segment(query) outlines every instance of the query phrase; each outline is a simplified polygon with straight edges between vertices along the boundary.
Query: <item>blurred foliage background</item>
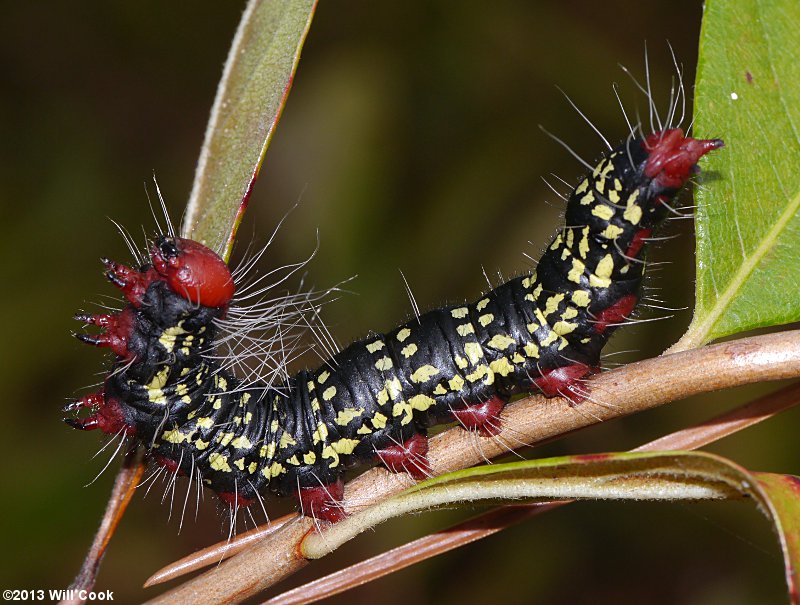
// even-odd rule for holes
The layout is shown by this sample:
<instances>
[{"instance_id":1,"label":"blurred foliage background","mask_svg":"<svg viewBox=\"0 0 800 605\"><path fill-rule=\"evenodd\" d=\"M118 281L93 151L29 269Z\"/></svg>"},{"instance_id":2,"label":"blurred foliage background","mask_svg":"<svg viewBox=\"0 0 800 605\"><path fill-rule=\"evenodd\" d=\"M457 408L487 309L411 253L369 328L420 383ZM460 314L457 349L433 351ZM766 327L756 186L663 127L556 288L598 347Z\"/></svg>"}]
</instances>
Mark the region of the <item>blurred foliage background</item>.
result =
<instances>
[{"instance_id":1,"label":"blurred foliage background","mask_svg":"<svg viewBox=\"0 0 800 605\"><path fill-rule=\"evenodd\" d=\"M309 269L309 283L328 286L355 274L350 293L325 311L329 327L341 345L372 330L388 329L411 312L400 269L422 308L475 298L488 284L528 269L558 224L563 203L541 180L553 172L573 184L583 168L539 129L541 123L591 161L604 147L555 87L560 86L610 140L620 140L628 133L611 85L619 81L627 110L646 112L646 101L617 66L620 62L642 76L647 41L656 98L666 107L673 68L666 40L686 68L685 83L692 83L702 5L695 0L532 2L322 2L308 40L289 102L267 158L240 236L240 253L248 241L263 242L283 214L299 200L269 257L270 266L296 261L313 250L319 228L320 251ZM110 448L95 458L101 435L73 432L60 422L62 405L101 379L102 355L70 338L73 311L94 308L115 294L102 277L99 256L129 260L126 248L106 216L151 235L154 228L144 190L154 171L175 217L183 210L218 77L244 2L5 3L0 31L0 170L3 223L0 311L4 319L1 373L2 394L2 588L65 588L78 568L103 509L118 462L86 488L108 459ZM781 558L768 525L750 505L585 504L570 506L488 540L354 591L334 602L427 603L647 603L731 604L784 602ZM228 531L210 493L195 522L193 507L179 535L180 485L171 522L161 483L145 498L137 496L109 550L97 587L114 589L116 602L134 602L158 591L141 592L142 580L161 566L219 538ZM526 454L532 456L627 449L753 397L753 387L697 399L598 427ZM796 411L709 448L754 469L796 473ZM653 272L648 284L670 306L692 305L693 246L690 221L674 221L666 230L681 237L654 251L654 258L672 263ZM366 535L304 574L309 577L431 531L470 513L453 511L397 521ZM614 342L608 366L657 354L678 338L690 321L690 311L648 310L644 317L674 316L627 329ZM272 508L276 514L292 504L281 501Z\"/></svg>"}]
</instances>

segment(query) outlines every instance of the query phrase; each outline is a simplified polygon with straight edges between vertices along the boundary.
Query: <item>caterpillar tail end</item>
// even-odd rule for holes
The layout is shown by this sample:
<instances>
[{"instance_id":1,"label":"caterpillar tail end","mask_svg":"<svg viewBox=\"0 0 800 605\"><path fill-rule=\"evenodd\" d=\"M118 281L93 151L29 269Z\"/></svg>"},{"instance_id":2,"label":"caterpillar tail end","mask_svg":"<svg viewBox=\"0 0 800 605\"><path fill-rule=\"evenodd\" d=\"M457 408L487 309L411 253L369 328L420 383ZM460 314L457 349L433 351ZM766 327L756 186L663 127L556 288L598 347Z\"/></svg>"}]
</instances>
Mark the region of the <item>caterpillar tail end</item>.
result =
<instances>
[{"instance_id":1,"label":"caterpillar tail end","mask_svg":"<svg viewBox=\"0 0 800 605\"><path fill-rule=\"evenodd\" d=\"M685 136L681 129L676 128L650 134L645 140L645 147L650 154L644 169L644 174L663 187L671 189L678 189L684 185L692 174L697 173L697 163L701 157L714 150L724 146L724 141L720 139L697 139Z\"/></svg>"}]
</instances>

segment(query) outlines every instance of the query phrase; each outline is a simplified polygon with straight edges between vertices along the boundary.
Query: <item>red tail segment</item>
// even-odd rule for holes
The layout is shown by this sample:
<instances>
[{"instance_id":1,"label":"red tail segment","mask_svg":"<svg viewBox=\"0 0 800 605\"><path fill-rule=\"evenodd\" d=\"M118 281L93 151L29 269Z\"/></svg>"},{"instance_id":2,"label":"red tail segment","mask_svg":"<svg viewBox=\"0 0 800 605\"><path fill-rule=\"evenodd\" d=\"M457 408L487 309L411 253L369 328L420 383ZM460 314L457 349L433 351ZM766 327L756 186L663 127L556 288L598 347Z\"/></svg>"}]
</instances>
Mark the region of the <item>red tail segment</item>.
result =
<instances>
[{"instance_id":1,"label":"red tail segment","mask_svg":"<svg viewBox=\"0 0 800 605\"><path fill-rule=\"evenodd\" d=\"M664 187L677 189L684 185L693 172L698 161L701 157L713 150L724 146L724 142L719 139L695 139L691 137L686 137L681 129L675 128L653 133L645 139L645 148L650 154L644 170L646 176L653 179L660 185Z\"/></svg>"}]
</instances>

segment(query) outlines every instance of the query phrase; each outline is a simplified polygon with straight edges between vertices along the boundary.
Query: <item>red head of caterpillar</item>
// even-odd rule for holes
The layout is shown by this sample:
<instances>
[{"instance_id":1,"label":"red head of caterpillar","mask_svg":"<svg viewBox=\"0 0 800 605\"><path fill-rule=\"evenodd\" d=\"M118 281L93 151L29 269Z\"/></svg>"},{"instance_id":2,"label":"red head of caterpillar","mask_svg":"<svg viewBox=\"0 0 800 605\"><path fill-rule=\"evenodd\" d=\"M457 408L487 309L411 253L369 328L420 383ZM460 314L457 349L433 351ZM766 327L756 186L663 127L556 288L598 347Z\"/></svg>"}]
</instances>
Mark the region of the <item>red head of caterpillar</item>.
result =
<instances>
[{"instance_id":1,"label":"red head of caterpillar","mask_svg":"<svg viewBox=\"0 0 800 605\"><path fill-rule=\"evenodd\" d=\"M235 289L234 282L227 265L217 254L207 247L195 241L179 237L162 236L157 239L151 250L151 260L155 269L175 293L180 294L192 302L208 307L226 307L233 297Z\"/></svg>"}]
</instances>

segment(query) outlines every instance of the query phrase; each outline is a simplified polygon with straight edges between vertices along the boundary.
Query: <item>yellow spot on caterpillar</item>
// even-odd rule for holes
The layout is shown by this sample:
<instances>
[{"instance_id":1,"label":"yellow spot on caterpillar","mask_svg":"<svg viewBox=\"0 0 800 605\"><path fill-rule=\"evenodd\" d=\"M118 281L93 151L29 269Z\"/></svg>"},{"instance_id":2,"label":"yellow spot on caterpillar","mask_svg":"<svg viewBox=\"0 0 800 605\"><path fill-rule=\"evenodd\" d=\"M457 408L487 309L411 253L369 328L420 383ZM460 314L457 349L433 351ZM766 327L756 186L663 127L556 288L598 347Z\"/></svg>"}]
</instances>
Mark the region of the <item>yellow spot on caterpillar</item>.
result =
<instances>
[{"instance_id":1,"label":"yellow spot on caterpillar","mask_svg":"<svg viewBox=\"0 0 800 605\"><path fill-rule=\"evenodd\" d=\"M361 425L356 432L358 434L364 435L372 433L372 429L365 425Z\"/></svg>"},{"instance_id":2,"label":"yellow spot on caterpillar","mask_svg":"<svg viewBox=\"0 0 800 605\"><path fill-rule=\"evenodd\" d=\"M360 416L364 413L364 408L345 408L339 411L335 419L335 423L340 426L345 426L351 421L356 418Z\"/></svg>"},{"instance_id":3,"label":"yellow spot on caterpillar","mask_svg":"<svg viewBox=\"0 0 800 605\"><path fill-rule=\"evenodd\" d=\"M525 288L530 288L531 284L531 280L530 277L526 277L524 278L523 278L521 283L524 289Z\"/></svg>"},{"instance_id":4,"label":"yellow spot on caterpillar","mask_svg":"<svg viewBox=\"0 0 800 605\"><path fill-rule=\"evenodd\" d=\"M312 441L314 444L326 441L329 433L328 428L323 422L319 422L316 429L312 435Z\"/></svg>"},{"instance_id":5,"label":"yellow spot on caterpillar","mask_svg":"<svg viewBox=\"0 0 800 605\"><path fill-rule=\"evenodd\" d=\"M234 433L232 432L219 433L221 434L217 438L217 442L219 442L222 447L226 447L231 442L234 437Z\"/></svg>"},{"instance_id":6,"label":"yellow spot on caterpillar","mask_svg":"<svg viewBox=\"0 0 800 605\"><path fill-rule=\"evenodd\" d=\"M568 309L567 307L562 315L562 319L566 320L571 319L577 316L578 314L578 310L572 307L568 307Z\"/></svg>"},{"instance_id":7,"label":"yellow spot on caterpillar","mask_svg":"<svg viewBox=\"0 0 800 605\"><path fill-rule=\"evenodd\" d=\"M210 417L202 417L197 420L197 425L204 429L211 429L214 425L214 420Z\"/></svg>"},{"instance_id":8,"label":"yellow spot on caterpillar","mask_svg":"<svg viewBox=\"0 0 800 605\"><path fill-rule=\"evenodd\" d=\"M578 194L580 194L587 190L589 186L589 182L588 179L584 178L574 191Z\"/></svg>"},{"instance_id":9,"label":"yellow spot on caterpillar","mask_svg":"<svg viewBox=\"0 0 800 605\"><path fill-rule=\"evenodd\" d=\"M535 343L529 342L524 345L523 349L525 353L528 357L537 358L539 357L539 348Z\"/></svg>"},{"instance_id":10,"label":"yellow spot on caterpillar","mask_svg":"<svg viewBox=\"0 0 800 605\"><path fill-rule=\"evenodd\" d=\"M231 443L232 446L237 449L249 449L253 447L253 445L250 441L246 436L242 435L234 439Z\"/></svg>"},{"instance_id":11,"label":"yellow spot on caterpillar","mask_svg":"<svg viewBox=\"0 0 800 605\"><path fill-rule=\"evenodd\" d=\"M439 373L439 369L431 365L423 365L411 374L411 378L412 382L418 383L422 383L426 382Z\"/></svg>"},{"instance_id":12,"label":"yellow spot on caterpillar","mask_svg":"<svg viewBox=\"0 0 800 605\"><path fill-rule=\"evenodd\" d=\"M398 332L396 337L399 342L403 342L410 336L411 332L412 331L408 328L403 328Z\"/></svg>"},{"instance_id":13,"label":"yellow spot on caterpillar","mask_svg":"<svg viewBox=\"0 0 800 605\"><path fill-rule=\"evenodd\" d=\"M249 474L253 474L257 470L258 466L256 462L251 462L248 466L248 470Z\"/></svg>"},{"instance_id":14,"label":"yellow spot on caterpillar","mask_svg":"<svg viewBox=\"0 0 800 605\"><path fill-rule=\"evenodd\" d=\"M578 323L573 323L562 321L557 321L553 326L553 331L560 336L563 336L572 332L578 327Z\"/></svg>"},{"instance_id":15,"label":"yellow spot on caterpillar","mask_svg":"<svg viewBox=\"0 0 800 605\"><path fill-rule=\"evenodd\" d=\"M284 449L291 445L292 446L297 444L296 440L292 435L285 431L281 435L279 442L279 448Z\"/></svg>"},{"instance_id":16,"label":"yellow spot on caterpillar","mask_svg":"<svg viewBox=\"0 0 800 605\"><path fill-rule=\"evenodd\" d=\"M562 262L564 260L571 255L571 251L567 248L564 248L562 251L561 258Z\"/></svg>"},{"instance_id":17,"label":"yellow spot on caterpillar","mask_svg":"<svg viewBox=\"0 0 800 605\"><path fill-rule=\"evenodd\" d=\"M550 250L554 251L558 249L561 245L563 241L561 234L559 233L554 239L551 245L550 246Z\"/></svg>"},{"instance_id":18,"label":"yellow spot on caterpillar","mask_svg":"<svg viewBox=\"0 0 800 605\"><path fill-rule=\"evenodd\" d=\"M213 398L213 406L212 404L213 409L217 410L221 409L222 405L222 401L220 397L217 397Z\"/></svg>"},{"instance_id":19,"label":"yellow spot on caterpillar","mask_svg":"<svg viewBox=\"0 0 800 605\"><path fill-rule=\"evenodd\" d=\"M150 390L160 390L167 382L169 377L170 371L170 366L165 366L162 370L157 373L153 378L145 387Z\"/></svg>"},{"instance_id":20,"label":"yellow spot on caterpillar","mask_svg":"<svg viewBox=\"0 0 800 605\"><path fill-rule=\"evenodd\" d=\"M313 391L315 387L315 385L314 381L308 381L307 383L307 387L309 392Z\"/></svg>"},{"instance_id":21,"label":"yellow spot on caterpillar","mask_svg":"<svg viewBox=\"0 0 800 605\"><path fill-rule=\"evenodd\" d=\"M317 397L315 397L311 399L311 406L312 410L316 412L320 411L321 407L319 401Z\"/></svg>"},{"instance_id":22,"label":"yellow spot on caterpillar","mask_svg":"<svg viewBox=\"0 0 800 605\"><path fill-rule=\"evenodd\" d=\"M527 330L532 334L536 332L539 328L539 325L536 323L531 323L527 324Z\"/></svg>"},{"instance_id":23,"label":"yellow spot on caterpillar","mask_svg":"<svg viewBox=\"0 0 800 605\"><path fill-rule=\"evenodd\" d=\"M640 222L642 215L642 210L640 206L636 205L628 205L622 216L629 222L634 225L636 225Z\"/></svg>"},{"instance_id":24,"label":"yellow spot on caterpillar","mask_svg":"<svg viewBox=\"0 0 800 605\"><path fill-rule=\"evenodd\" d=\"M574 241L574 231L572 228L568 228L567 232L566 243L568 248L572 248Z\"/></svg>"},{"instance_id":25,"label":"yellow spot on caterpillar","mask_svg":"<svg viewBox=\"0 0 800 605\"><path fill-rule=\"evenodd\" d=\"M616 191L621 191L622 189L622 185L621 181L617 178L615 178L613 182L613 186Z\"/></svg>"},{"instance_id":26,"label":"yellow spot on caterpillar","mask_svg":"<svg viewBox=\"0 0 800 605\"><path fill-rule=\"evenodd\" d=\"M190 373L191 369L187 367L183 367L185 368L182 368L180 373L180 377L184 377Z\"/></svg>"},{"instance_id":27,"label":"yellow spot on caterpillar","mask_svg":"<svg viewBox=\"0 0 800 605\"><path fill-rule=\"evenodd\" d=\"M182 322L176 326L170 327L164 330L159 338L159 342L167 352L172 352L175 345L177 336L187 333L182 327Z\"/></svg>"},{"instance_id":28,"label":"yellow spot on caterpillar","mask_svg":"<svg viewBox=\"0 0 800 605\"><path fill-rule=\"evenodd\" d=\"M464 307L458 307L460 308L455 308L451 310L451 316L456 319L462 319L468 315L468 308Z\"/></svg>"},{"instance_id":29,"label":"yellow spot on caterpillar","mask_svg":"<svg viewBox=\"0 0 800 605\"><path fill-rule=\"evenodd\" d=\"M553 313L557 310L559 305L564 299L565 295L563 293L559 293L552 296L547 299L544 311L544 315L547 316Z\"/></svg>"},{"instance_id":30,"label":"yellow spot on caterpillar","mask_svg":"<svg viewBox=\"0 0 800 605\"><path fill-rule=\"evenodd\" d=\"M315 463L316 461L316 454L313 452L309 452L303 455L303 462L307 465L311 465Z\"/></svg>"},{"instance_id":31,"label":"yellow spot on caterpillar","mask_svg":"<svg viewBox=\"0 0 800 605\"><path fill-rule=\"evenodd\" d=\"M576 290L572 292L571 298L573 303L580 307L588 307L591 300L589 292L584 290Z\"/></svg>"},{"instance_id":32,"label":"yellow spot on caterpillar","mask_svg":"<svg viewBox=\"0 0 800 605\"><path fill-rule=\"evenodd\" d=\"M615 225L610 224L606 228L601 234L604 238L613 240L619 237L624 231L623 229Z\"/></svg>"},{"instance_id":33,"label":"yellow spot on caterpillar","mask_svg":"<svg viewBox=\"0 0 800 605\"><path fill-rule=\"evenodd\" d=\"M412 343L403 348L400 353L406 358L413 356L417 352L418 348L416 344Z\"/></svg>"},{"instance_id":34,"label":"yellow spot on caterpillar","mask_svg":"<svg viewBox=\"0 0 800 605\"><path fill-rule=\"evenodd\" d=\"M195 417L198 412L198 410L191 410L187 415L187 419L191 420L192 419Z\"/></svg>"},{"instance_id":35,"label":"yellow spot on caterpillar","mask_svg":"<svg viewBox=\"0 0 800 605\"><path fill-rule=\"evenodd\" d=\"M217 452L214 452L210 454L208 459L210 467L215 470L225 472L230 472L232 470L227 461L227 457Z\"/></svg>"},{"instance_id":36,"label":"yellow spot on caterpillar","mask_svg":"<svg viewBox=\"0 0 800 605\"><path fill-rule=\"evenodd\" d=\"M165 431L162 435L162 440L172 443L178 444L182 443L190 438L190 436L183 433L177 428L173 430Z\"/></svg>"},{"instance_id":37,"label":"yellow spot on caterpillar","mask_svg":"<svg viewBox=\"0 0 800 605\"><path fill-rule=\"evenodd\" d=\"M474 383L479 380L483 379L484 384L489 385L494 384L494 374L487 365L481 365L476 367L475 371L470 374L466 376L467 381Z\"/></svg>"},{"instance_id":38,"label":"yellow spot on caterpillar","mask_svg":"<svg viewBox=\"0 0 800 605\"><path fill-rule=\"evenodd\" d=\"M376 361L374 365L377 370L382 371L387 371L393 367L393 363L390 358L386 356Z\"/></svg>"},{"instance_id":39,"label":"yellow spot on caterpillar","mask_svg":"<svg viewBox=\"0 0 800 605\"><path fill-rule=\"evenodd\" d=\"M247 412L245 415L244 420L244 424L246 425L250 423L252 419L253 414L251 412Z\"/></svg>"},{"instance_id":40,"label":"yellow spot on caterpillar","mask_svg":"<svg viewBox=\"0 0 800 605\"><path fill-rule=\"evenodd\" d=\"M476 342L469 342L464 345L464 350L469 360L472 364L476 364L483 356L483 351L480 345Z\"/></svg>"},{"instance_id":41,"label":"yellow spot on caterpillar","mask_svg":"<svg viewBox=\"0 0 800 605\"><path fill-rule=\"evenodd\" d=\"M377 397L377 401L379 406L383 406L388 402L390 398L387 389L383 388L378 392Z\"/></svg>"},{"instance_id":42,"label":"yellow spot on caterpillar","mask_svg":"<svg viewBox=\"0 0 800 605\"><path fill-rule=\"evenodd\" d=\"M463 369L467 368L469 364L467 360L463 357L459 355L455 355L455 361L458 368Z\"/></svg>"},{"instance_id":43,"label":"yellow spot on caterpillar","mask_svg":"<svg viewBox=\"0 0 800 605\"><path fill-rule=\"evenodd\" d=\"M324 371L318 376L317 381L320 384L324 384L326 380L330 377L330 373L326 370L327 371Z\"/></svg>"},{"instance_id":44,"label":"yellow spot on caterpillar","mask_svg":"<svg viewBox=\"0 0 800 605\"><path fill-rule=\"evenodd\" d=\"M488 346L494 349L499 350L504 350L516 344L516 341L512 338L506 335L499 334L492 337L492 339L488 342Z\"/></svg>"},{"instance_id":45,"label":"yellow spot on caterpillar","mask_svg":"<svg viewBox=\"0 0 800 605\"><path fill-rule=\"evenodd\" d=\"M377 429L381 429L385 428L388 420L387 416L380 412L376 412L372 419L372 425Z\"/></svg>"},{"instance_id":46,"label":"yellow spot on caterpillar","mask_svg":"<svg viewBox=\"0 0 800 605\"><path fill-rule=\"evenodd\" d=\"M594 195L595 194L591 191L590 190L587 194L581 197L580 202L581 205L590 205L596 201Z\"/></svg>"},{"instance_id":47,"label":"yellow spot on caterpillar","mask_svg":"<svg viewBox=\"0 0 800 605\"><path fill-rule=\"evenodd\" d=\"M206 441L202 441L204 440L198 438L194 443L196 449L200 451L205 450L208 446L210 442Z\"/></svg>"},{"instance_id":48,"label":"yellow spot on caterpillar","mask_svg":"<svg viewBox=\"0 0 800 605\"><path fill-rule=\"evenodd\" d=\"M274 441L269 443L262 446L259 452L259 456L263 458L267 458L269 459L273 458L276 450L276 445Z\"/></svg>"},{"instance_id":49,"label":"yellow spot on caterpillar","mask_svg":"<svg viewBox=\"0 0 800 605\"><path fill-rule=\"evenodd\" d=\"M398 396L402 393L402 386L398 378L394 378L385 382L385 387L392 399L396 398Z\"/></svg>"},{"instance_id":50,"label":"yellow spot on caterpillar","mask_svg":"<svg viewBox=\"0 0 800 605\"><path fill-rule=\"evenodd\" d=\"M581 283L581 278L585 271L585 267L584 263L576 258L572 258L572 267L568 273L567 277L569 281L579 284Z\"/></svg>"},{"instance_id":51,"label":"yellow spot on caterpillar","mask_svg":"<svg viewBox=\"0 0 800 605\"><path fill-rule=\"evenodd\" d=\"M435 395L443 395L447 394L447 389L441 384L437 384L437 385L433 391L434 396Z\"/></svg>"},{"instance_id":52,"label":"yellow spot on caterpillar","mask_svg":"<svg viewBox=\"0 0 800 605\"><path fill-rule=\"evenodd\" d=\"M429 396L423 394L419 394L411 397L408 402L412 408L421 411L425 411L431 407L435 405L435 400Z\"/></svg>"},{"instance_id":53,"label":"yellow spot on caterpillar","mask_svg":"<svg viewBox=\"0 0 800 605\"><path fill-rule=\"evenodd\" d=\"M549 331L546 337L540 341L541 346L546 347L552 344L558 339L558 335L553 331Z\"/></svg>"},{"instance_id":54,"label":"yellow spot on caterpillar","mask_svg":"<svg viewBox=\"0 0 800 605\"><path fill-rule=\"evenodd\" d=\"M617 204L620 200L620 196L617 190L610 190L608 194L608 198L611 202Z\"/></svg>"},{"instance_id":55,"label":"yellow spot on caterpillar","mask_svg":"<svg viewBox=\"0 0 800 605\"><path fill-rule=\"evenodd\" d=\"M330 401L336 394L337 390L335 386L331 386L326 389L323 393L323 400L328 401Z\"/></svg>"},{"instance_id":56,"label":"yellow spot on caterpillar","mask_svg":"<svg viewBox=\"0 0 800 605\"><path fill-rule=\"evenodd\" d=\"M287 463L292 465L295 466L299 466L300 462L296 454L286 460Z\"/></svg>"},{"instance_id":57,"label":"yellow spot on caterpillar","mask_svg":"<svg viewBox=\"0 0 800 605\"><path fill-rule=\"evenodd\" d=\"M462 324L456 327L456 331L460 336L465 337L470 334L474 334L474 326L470 323L465 323L467 324Z\"/></svg>"},{"instance_id":58,"label":"yellow spot on caterpillar","mask_svg":"<svg viewBox=\"0 0 800 605\"><path fill-rule=\"evenodd\" d=\"M515 352L512 357L511 360L514 364L523 364L525 361L524 357L517 352Z\"/></svg>"},{"instance_id":59,"label":"yellow spot on caterpillar","mask_svg":"<svg viewBox=\"0 0 800 605\"><path fill-rule=\"evenodd\" d=\"M384 348L385 344L382 340L378 340L374 342L366 345L366 348L369 353L375 353L379 350Z\"/></svg>"},{"instance_id":60,"label":"yellow spot on caterpillar","mask_svg":"<svg viewBox=\"0 0 800 605\"><path fill-rule=\"evenodd\" d=\"M541 294L543 290L543 287L541 283L539 283L533 292L534 297L538 298Z\"/></svg>"},{"instance_id":61,"label":"yellow spot on caterpillar","mask_svg":"<svg viewBox=\"0 0 800 605\"><path fill-rule=\"evenodd\" d=\"M490 324L494 321L494 315L490 313L486 313L488 314L481 315L478 319L479 323L484 327L488 326Z\"/></svg>"},{"instance_id":62,"label":"yellow spot on caterpillar","mask_svg":"<svg viewBox=\"0 0 800 605\"><path fill-rule=\"evenodd\" d=\"M241 458L234 461L234 465L237 466L242 472L244 469L244 457Z\"/></svg>"},{"instance_id":63,"label":"yellow spot on caterpillar","mask_svg":"<svg viewBox=\"0 0 800 605\"><path fill-rule=\"evenodd\" d=\"M461 390L465 383L464 379L459 375L457 375L448 381L449 388L453 391L457 392Z\"/></svg>"},{"instance_id":64,"label":"yellow spot on caterpillar","mask_svg":"<svg viewBox=\"0 0 800 605\"><path fill-rule=\"evenodd\" d=\"M222 391L223 391L227 390L228 384L227 385L227 380L222 376L218 374L216 374L214 379L215 381L215 385Z\"/></svg>"},{"instance_id":65,"label":"yellow spot on caterpillar","mask_svg":"<svg viewBox=\"0 0 800 605\"><path fill-rule=\"evenodd\" d=\"M513 366L505 356L490 363L490 369L494 372L504 377L511 373L515 370Z\"/></svg>"},{"instance_id":66,"label":"yellow spot on caterpillar","mask_svg":"<svg viewBox=\"0 0 800 605\"><path fill-rule=\"evenodd\" d=\"M268 479L270 479L286 472L286 470L284 466L278 462L273 462L270 466L262 469L262 474Z\"/></svg>"},{"instance_id":67,"label":"yellow spot on caterpillar","mask_svg":"<svg viewBox=\"0 0 800 605\"><path fill-rule=\"evenodd\" d=\"M484 298L477 303L476 306L477 311L480 311L487 307L490 302L490 298Z\"/></svg>"},{"instance_id":68,"label":"yellow spot on caterpillar","mask_svg":"<svg viewBox=\"0 0 800 605\"><path fill-rule=\"evenodd\" d=\"M188 387L183 383L178 383L175 388L177 395L182 396L184 396L188 394Z\"/></svg>"},{"instance_id":69,"label":"yellow spot on caterpillar","mask_svg":"<svg viewBox=\"0 0 800 605\"><path fill-rule=\"evenodd\" d=\"M603 220L607 221L611 219L614 215L614 210L610 206L598 204L592 208L591 214Z\"/></svg>"}]
</instances>

